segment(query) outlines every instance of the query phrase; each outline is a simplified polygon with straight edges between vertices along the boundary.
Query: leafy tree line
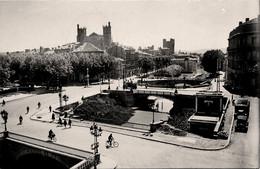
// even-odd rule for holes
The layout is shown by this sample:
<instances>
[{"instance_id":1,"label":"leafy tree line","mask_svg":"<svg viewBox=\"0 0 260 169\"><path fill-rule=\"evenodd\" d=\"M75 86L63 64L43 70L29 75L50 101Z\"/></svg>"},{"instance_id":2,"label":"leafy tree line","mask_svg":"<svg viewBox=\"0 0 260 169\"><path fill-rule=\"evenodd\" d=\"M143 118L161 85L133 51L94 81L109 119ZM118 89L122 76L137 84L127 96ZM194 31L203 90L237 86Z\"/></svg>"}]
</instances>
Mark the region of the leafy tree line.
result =
<instances>
[{"instance_id":1,"label":"leafy tree line","mask_svg":"<svg viewBox=\"0 0 260 169\"><path fill-rule=\"evenodd\" d=\"M83 53L79 54L73 53L44 54L36 53L29 54L25 53L13 53L15 54L4 55L0 55L0 84L3 85L10 81L18 80L22 82L32 82L37 83L48 82L54 80L58 77L65 77L69 78L73 74L80 75L78 74L87 75L87 68L89 69L89 73L90 77L96 76L102 73L107 74L114 70L117 64L115 58L105 53L98 54L90 53Z\"/></svg>"},{"instance_id":2,"label":"leafy tree line","mask_svg":"<svg viewBox=\"0 0 260 169\"><path fill-rule=\"evenodd\" d=\"M142 73L146 73L155 69L159 69L169 66L170 64L171 59L170 56L140 56L138 59L138 66L140 70L141 68Z\"/></svg>"},{"instance_id":3,"label":"leafy tree line","mask_svg":"<svg viewBox=\"0 0 260 169\"><path fill-rule=\"evenodd\" d=\"M18 80L22 82L40 83L38 84L47 83L52 81L56 81L58 75L60 78L67 79L66 81L69 82L71 75L77 75L75 76L81 75L85 76L87 73L87 68L90 78L103 74L108 77L117 67L117 62L114 56L110 55L106 53L56 53L52 54L32 53L13 53L8 55L0 55L0 85L4 85L8 82L14 82L14 80ZM170 56L139 56L138 61L138 65L135 67L141 69L143 73L156 69L160 69L166 67L170 65Z\"/></svg>"}]
</instances>

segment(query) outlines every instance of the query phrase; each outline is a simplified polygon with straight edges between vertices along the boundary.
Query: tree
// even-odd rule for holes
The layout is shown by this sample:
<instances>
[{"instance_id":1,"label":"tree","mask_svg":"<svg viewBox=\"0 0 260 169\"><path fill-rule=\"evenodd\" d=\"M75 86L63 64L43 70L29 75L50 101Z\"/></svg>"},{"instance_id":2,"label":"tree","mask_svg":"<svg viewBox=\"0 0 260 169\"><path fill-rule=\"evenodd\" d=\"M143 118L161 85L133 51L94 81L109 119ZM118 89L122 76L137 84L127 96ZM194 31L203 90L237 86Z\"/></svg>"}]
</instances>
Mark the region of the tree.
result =
<instances>
[{"instance_id":1,"label":"tree","mask_svg":"<svg viewBox=\"0 0 260 169\"><path fill-rule=\"evenodd\" d=\"M180 75L183 68L179 65L172 65L168 67L167 66L166 70L170 76L171 74L172 78L174 76L179 76Z\"/></svg>"},{"instance_id":2,"label":"tree","mask_svg":"<svg viewBox=\"0 0 260 169\"><path fill-rule=\"evenodd\" d=\"M203 66L204 70L210 73L215 74L217 70L217 64L221 70L222 67L223 69L224 53L220 50L210 50L205 52L202 59L201 64ZM216 63L219 62L219 64Z\"/></svg>"},{"instance_id":3,"label":"tree","mask_svg":"<svg viewBox=\"0 0 260 169\"><path fill-rule=\"evenodd\" d=\"M10 54L11 61L10 65L10 69L12 72L10 79L10 81L18 80L21 81L22 75L23 69L22 71L22 66L24 62L25 56L23 54L17 53L19 54L11 55Z\"/></svg>"},{"instance_id":4,"label":"tree","mask_svg":"<svg viewBox=\"0 0 260 169\"><path fill-rule=\"evenodd\" d=\"M10 69L10 63L11 61L9 56L5 55L0 55L0 85L5 85L9 80L11 72Z\"/></svg>"},{"instance_id":5,"label":"tree","mask_svg":"<svg viewBox=\"0 0 260 169\"><path fill-rule=\"evenodd\" d=\"M149 71L154 69L155 65L155 63L152 57L150 56L142 56L138 58L138 61L139 69L140 67L143 73L147 73Z\"/></svg>"}]
</instances>

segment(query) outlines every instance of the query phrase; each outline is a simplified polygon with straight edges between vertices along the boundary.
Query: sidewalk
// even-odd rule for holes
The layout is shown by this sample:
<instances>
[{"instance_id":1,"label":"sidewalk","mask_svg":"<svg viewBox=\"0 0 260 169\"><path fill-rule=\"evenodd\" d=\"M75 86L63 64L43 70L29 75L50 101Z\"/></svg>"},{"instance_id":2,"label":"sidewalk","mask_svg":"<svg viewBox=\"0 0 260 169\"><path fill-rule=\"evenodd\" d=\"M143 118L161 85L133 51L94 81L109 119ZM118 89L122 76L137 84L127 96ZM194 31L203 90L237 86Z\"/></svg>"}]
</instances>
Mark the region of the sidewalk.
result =
<instances>
[{"instance_id":1,"label":"sidewalk","mask_svg":"<svg viewBox=\"0 0 260 169\"><path fill-rule=\"evenodd\" d=\"M0 100L3 101L1 100L5 100L5 102L7 102L23 98L29 97L33 95L34 94L26 93L13 93L9 94L6 96L1 97L0 95Z\"/></svg>"},{"instance_id":2,"label":"sidewalk","mask_svg":"<svg viewBox=\"0 0 260 169\"><path fill-rule=\"evenodd\" d=\"M139 138L173 145L177 145L189 148L204 150L219 150L224 148L229 145L232 127L232 118L228 118L230 119L225 121L225 130L229 132L229 136L228 140L216 139L210 139L189 133L188 135L183 137L179 136L166 135L158 131L154 133L150 134L149 131L145 130L138 129L119 126L106 124L102 123L97 123L102 127L104 131L107 131L125 135ZM42 106L38 111L30 117L32 120L36 120L38 121L51 123L52 121L51 117L53 112L50 112L48 106ZM10 101L23 98L32 96L34 94L27 94L19 93L21 94L16 94L4 97L1 97L6 101ZM85 127L89 128L94 122L88 121L81 121L76 119L72 119L72 125L74 126ZM231 105L229 105L227 112L232 114ZM53 109L59 107L59 103L52 105ZM58 121L58 116L56 116L55 123L59 122ZM75 98L73 101L77 101ZM227 123L231 123L228 126ZM231 117L233 116L229 115Z\"/></svg>"},{"instance_id":3,"label":"sidewalk","mask_svg":"<svg viewBox=\"0 0 260 169\"><path fill-rule=\"evenodd\" d=\"M186 134L188 135L183 137L163 134L162 132L158 131L154 133L151 133L147 130L138 129L120 126L107 124L103 123L98 123L99 127L100 125L104 131L106 131L120 134L138 138L145 139L150 141L154 141L163 143L168 144L182 146L188 148L203 150L210 151L223 149L228 146L229 142L230 142L230 138L232 126L231 124L226 126L230 128L231 129L227 130L229 133L229 137L227 140L221 139L212 139L206 138L190 133ZM54 122L52 121L51 117L52 113L48 111L50 110L46 107L41 109L33 115L31 116L31 120L35 120L43 122L53 123L58 123L58 116L56 116L56 118ZM89 128L89 127L93 125L93 121L83 121L75 119L71 119L72 121L72 126L85 127ZM226 113L232 113L230 111Z\"/></svg>"}]
</instances>

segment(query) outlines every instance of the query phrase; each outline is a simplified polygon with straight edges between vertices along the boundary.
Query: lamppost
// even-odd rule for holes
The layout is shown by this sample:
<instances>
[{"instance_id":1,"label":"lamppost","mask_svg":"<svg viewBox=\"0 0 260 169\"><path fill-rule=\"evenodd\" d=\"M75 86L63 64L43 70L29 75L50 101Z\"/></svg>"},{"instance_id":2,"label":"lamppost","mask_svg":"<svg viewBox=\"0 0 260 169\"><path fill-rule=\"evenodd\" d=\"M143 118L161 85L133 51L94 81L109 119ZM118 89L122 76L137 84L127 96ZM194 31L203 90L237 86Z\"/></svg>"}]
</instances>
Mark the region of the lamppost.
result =
<instances>
[{"instance_id":1,"label":"lamppost","mask_svg":"<svg viewBox=\"0 0 260 169\"><path fill-rule=\"evenodd\" d=\"M111 89L110 84L110 77L109 75L108 80L109 84L108 89L109 91Z\"/></svg>"},{"instance_id":2,"label":"lamppost","mask_svg":"<svg viewBox=\"0 0 260 169\"><path fill-rule=\"evenodd\" d=\"M94 150L94 169L96 169L97 162L99 162L100 158L101 157L97 158L98 154L99 141L98 143L97 141L97 137L101 136L102 132L102 131L101 127L98 128L97 124L93 123L94 124L90 127L90 131L91 135L94 135L94 144L91 145L91 149Z\"/></svg>"},{"instance_id":3,"label":"lamppost","mask_svg":"<svg viewBox=\"0 0 260 169\"><path fill-rule=\"evenodd\" d=\"M154 107L154 103L149 104L150 108L151 107L153 114L152 123L154 123L154 110L155 112Z\"/></svg>"},{"instance_id":4,"label":"lamppost","mask_svg":"<svg viewBox=\"0 0 260 169\"><path fill-rule=\"evenodd\" d=\"M84 87L88 87L89 85L89 69L87 67L86 73L87 71L86 80L86 86Z\"/></svg>"},{"instance_id":5,"label":"lamppost","mask_svg":"<svg viewBox=\"0 0 260 169\"><path fill-rule=\"evenodd\" d=\"M2 110L4 111L1 111L2 118L4 119L5 131L6 133L7 129L7 126L6 125L8 117L8 112L6 110Z\"/></svg>"}]
</instances>

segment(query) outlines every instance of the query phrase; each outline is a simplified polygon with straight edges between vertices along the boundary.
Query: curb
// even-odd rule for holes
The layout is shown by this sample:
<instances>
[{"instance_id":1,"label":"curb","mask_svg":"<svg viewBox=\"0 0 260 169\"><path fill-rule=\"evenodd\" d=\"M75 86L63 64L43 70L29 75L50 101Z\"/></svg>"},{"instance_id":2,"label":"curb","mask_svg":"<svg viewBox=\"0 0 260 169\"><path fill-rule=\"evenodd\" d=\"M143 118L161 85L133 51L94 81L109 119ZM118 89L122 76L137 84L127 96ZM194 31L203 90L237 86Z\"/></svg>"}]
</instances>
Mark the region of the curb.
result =
<instances>
[{"instance_id":1,"label":"curb","mask_svg":"<svg viewBox=\"0 0 260 169\"><path fill-rule=\"evenodd\" d=\"M108 129L103 129L103 131L107 131L111 132L128 136L134 137L151 141L153 141L157 142L171 145L180 146L185 148L189 148L198 150L209 151L214 151L221 150L225 148L229 145L231 136L231 134L229 134L229 137L226 144L222 147L214 148L204 148L193 146L186 145L178 143L169 142L155 139L145 137L131 134L124 133L119 131L112 131ZM133 129L123 128L122 126L122 128L111 126L103 125L101 122L101 126L109 127L113 128L117 128L117 129L130 131L134 132L138 132L142 133L142 131L137 131ZM32 116L33 116L39 112L36 112L29 118L36 121L40 121L46 123L46 122L50 123L53 121L41 120L40 120L32 118ZM72 126L83 127L88 128L88 126L81 125L73 123ZM232 127L232 126L231 124L230 131L231 133ZM145 130L143 130L143 132L148 132ZM232 118L232 122L233 124L233 119L235 118Z\"/></svg>"},{"instance_id":2,"label":"curb","mask_svg":"<svg viewBox=\"0 0 260 169\"><path fill-rule=\"evenodd\" d=\"M214 151L221 150L229 146L231 138L231 134L233 126L234 118L234 112L233 110L231 124L229 131L229 135L226 144L220 147L216 148L204 148L193 146L183 144L179 143L169 142L161 140L154 139L141 136L130 134L125 133L118 131L112 131L108 129L104 129L102 130L107 131L124 135L134 137L156 142L173 145L178 146L182 146L182 147L194 149L199 150L210 151ZM121 130L125 130L135 132L139 132L141 133L148 132L150 131L144 130L142 132L141 128L139 131L137 130L124 127L119 127L111 125L107 125L99 122L100 125L106 127L115 128ZM54 122L55 124L55 119L54 121L50 120L50 121L32 118L34 116L38 113L39 113L39 111L35 113L29 118L32 120L38 121L51 123ZM86 127L87 128L88 126L81 125L73 123L72 126L82 127ZM95 122L89 121L85 121L89 123L93 123ZM80 121L76 123L81 123L81 121ZM228 100L230 101L229 98Z\"/></svg>"},{"instance_id":3,"label":"curb","mask_svg":"<svg viewBox=\"0 0 260 169\"><path fill-rule=\"evenodd\" d=\"M32 94L22 97L8 100L5 100L5 103L13 101L20 99L21 99L33 96L33 94ZM1 99L2 99L2 98L1 97ZM1 104L2 104L2 103L1 102Z\"/></svg>"}]
</instances>

